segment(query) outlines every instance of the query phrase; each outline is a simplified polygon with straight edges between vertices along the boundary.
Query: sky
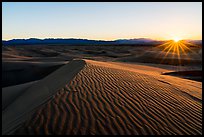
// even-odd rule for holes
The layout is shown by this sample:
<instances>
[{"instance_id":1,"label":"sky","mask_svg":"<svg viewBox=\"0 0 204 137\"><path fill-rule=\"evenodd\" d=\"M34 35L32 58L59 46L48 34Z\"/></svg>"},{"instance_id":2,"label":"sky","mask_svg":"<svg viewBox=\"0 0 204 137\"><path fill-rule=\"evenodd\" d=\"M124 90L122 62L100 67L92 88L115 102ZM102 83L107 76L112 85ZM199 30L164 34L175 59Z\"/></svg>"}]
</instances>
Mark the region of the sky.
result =
<instances>
[{"instance_id":1,"label":"sky","mask_svg":"<svg viewBox=\"0 0 204 137\"><path fill-rule=\"evenodd\" d=\"M149 38L157 40L167 40L176 38L183 39L187 39L202 40L202 2L94 2L21 2L2 2L2 40L18 39L37 38L43 39L46 38L78 38L98 40L132 39L135 38Z\"/></svg>"}]
</instances>

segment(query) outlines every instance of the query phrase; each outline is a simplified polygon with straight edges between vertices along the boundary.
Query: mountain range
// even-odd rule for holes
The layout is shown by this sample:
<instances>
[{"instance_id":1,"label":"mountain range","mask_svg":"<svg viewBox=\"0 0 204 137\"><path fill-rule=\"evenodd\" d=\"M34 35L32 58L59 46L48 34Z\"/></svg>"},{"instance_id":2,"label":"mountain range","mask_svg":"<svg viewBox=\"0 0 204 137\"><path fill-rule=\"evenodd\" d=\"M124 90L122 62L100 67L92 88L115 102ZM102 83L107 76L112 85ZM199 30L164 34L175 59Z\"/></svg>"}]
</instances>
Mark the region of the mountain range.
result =
<instances>
[{"instance_id":1,"label":"mountain range","mask_svg":"<svg viewBox=\"0 0 204 137\"><path fill-rule=\"evenodd\" d=\"M154 40L146 38L128 39L121 39L109 41L101 40L96 40L80 39L76 39L72 38L66 39L57 38L57 39L52 38L44 39L31 38L29 39L18 39L6 40L2 40L2 44L3 46L16 45L43 45L47 44L54 45L58 44L61 45L114 45L129 44L144 45L161 44L165 42L166 41L162 41ZM190 42L198 44L202 44L202 40L187 40Z\"/></svg>"}]
</instances>

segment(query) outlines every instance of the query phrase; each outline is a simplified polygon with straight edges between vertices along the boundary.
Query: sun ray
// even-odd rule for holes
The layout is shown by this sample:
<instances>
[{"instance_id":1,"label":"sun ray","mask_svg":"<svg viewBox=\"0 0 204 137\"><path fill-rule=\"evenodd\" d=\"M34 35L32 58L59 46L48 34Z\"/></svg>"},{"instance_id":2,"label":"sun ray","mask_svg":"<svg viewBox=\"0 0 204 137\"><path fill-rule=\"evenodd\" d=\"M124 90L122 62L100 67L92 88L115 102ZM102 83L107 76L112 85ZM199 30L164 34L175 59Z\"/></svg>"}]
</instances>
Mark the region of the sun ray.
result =
<instances>
[{"instance_id":1,"label":"sun ray","mask_svg":"<svg viewBox=\"0 0 204 137\"><path fill-rule=\"evenodd\" d=\"M194 44L188 42L185 42L186 46L187 44L194 47L198 47L196 46L198 45Z\"/></svg>"},{"instance_id":2,"label":"sun ray","mask_svg":"<svg viewBox=\"0 0 204 137\"><path fill-rule=\"evenodd\" d=\"M172 42L173 41L168 41L170 42L167 42L163 44L158 46L159 47L160 47L171 44Z\"/></svg>"},{"instance_id":3,"label":"sun ray","mask_svg":"<svg viewBox=\"0 0 204 137\"><path fill-rule=\"evenodd\" d=\"M172 45L172 41L171 41L169 42L168 42L158 46L156 47L161 47L167 45L167 47L166 47L161 51L163 52L161 52L155 57L161 56L159 55L164 54L162 53Z\"/></svg>"},{"instance_id":4,"label":"sun ray","mask_svg":"<svg viewBox=\"0 0 204 137\"><path fill-rule=\"evenodd\" d=\"M178 46L178 42L177 45L177 58L179 62L179 66L181 64L180 55L180 51Z\"/></svg>"},{"instance_id":5,"label":"sun ray","mask_svg":"<svg viewBox=\"0 0 204 137\"><path fill-rule=\"evenodd\" d=\"M164 57L164 60L170 51L174 46L171 46L166 53Z\"/></svg>"},{"instance_id":6,"label":"sun ray","mask_svg":"<svg viewBox=\"0 0 204 137\"><path fill-rule=\"evenodd\" d=\"M177 44L176 42L174 46L173 44L173 56L176 52Z\"/></svg>"},{"instance_id":7,"label":"sun ray","mask_svg":"<svg viewBox=\"0 0 204 137\"><path fill-rule=\"evenodd\" d=\"M170 44L162 50L165 51L166 49L170 49L168 48L170 47L174 44L172 43Z\"/></svg>"},{"instance_id":8,"label":"sun ray","mask_svg":"<svg viewBox=\"0 0 204 137\"><path fill-rule=\"evenodd\" d=\"M178 43L179 46L182 51L183 54L184 52L184 55L188 56L187 55L186 51L185 51L183 46L181 46L181 43Z\"/></svg>"},{"instance_id":9,"label":"sun ray","mask_svg":"<svg viewBox=\"0 0 204 137\"><path fill-rule=\"evenodd\" d=\"M185 45L186 44L181 43L181 45L190 51L193 52L190 48Z\"/></svg>"}]
</instances>

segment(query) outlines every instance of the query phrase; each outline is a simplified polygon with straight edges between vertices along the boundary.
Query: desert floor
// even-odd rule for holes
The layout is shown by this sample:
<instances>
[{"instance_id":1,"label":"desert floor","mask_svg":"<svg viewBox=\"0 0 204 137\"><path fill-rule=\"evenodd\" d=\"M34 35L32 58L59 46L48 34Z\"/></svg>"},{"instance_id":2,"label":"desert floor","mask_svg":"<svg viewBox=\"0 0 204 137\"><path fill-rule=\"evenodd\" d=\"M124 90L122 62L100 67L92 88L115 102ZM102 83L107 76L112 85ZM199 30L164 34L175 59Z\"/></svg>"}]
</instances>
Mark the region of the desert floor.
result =
<instances>
[{"instance_id":1,"label":"desert floor","mask_svg":"<svg viewBox=\"0 0 204 137\"><path fill-rule=\"evenodd\" d=\"M2 70L3 77L2 98L2 128L3 134L75 134L79 135L83 134L87 135L92 134L101 135L105 134L122 135L127 135L131 134L138 135L170 135L174 134L179 135L202 135L202 85L200 73L202 71L201 58L202 53L194 54L196 53L189 54L188 59L182 58L184 65L167 64L161 61L156 53L158 52L149 47L139 48L122 47L118 48L112 47L110 48L106 47L102 48L80 47L59 48L55 47L50 48L41 46L35 47L30 47L21 46L17 47L3 47L2 60L3 69ZM175 73L182 70L186 77L170 75L173 71ZM171 61L176 61L170 57ZM186 59L188 63L185 65Z\"/></svg>"}]
</instances>

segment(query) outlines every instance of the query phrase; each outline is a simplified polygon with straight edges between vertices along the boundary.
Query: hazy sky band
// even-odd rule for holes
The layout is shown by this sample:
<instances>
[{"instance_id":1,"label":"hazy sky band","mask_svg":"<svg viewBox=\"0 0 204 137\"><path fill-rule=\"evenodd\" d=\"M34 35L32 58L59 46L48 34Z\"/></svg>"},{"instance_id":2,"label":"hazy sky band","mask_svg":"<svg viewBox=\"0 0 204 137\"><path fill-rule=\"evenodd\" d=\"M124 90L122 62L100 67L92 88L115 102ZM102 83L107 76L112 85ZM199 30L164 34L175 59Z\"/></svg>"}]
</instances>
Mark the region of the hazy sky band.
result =
<instances>
[{"instance_id":1,"label":"hazy sky band","mask_svg":"<svg viewBox=\"0 0 204 137\"><path fill-rule=\"evenodd\" d=\"M3 2L2 13L2 34L3 40L22 38L78 38L110 40L125 38L137 38L168 39L175 37L179 37L185 39L202 39L202 2L181 2L183 3L175 2L166 3L158 2L106 2L95 2L97 3L89 2L78 2L74 3L68 2L52 2L16 2L18 3L10 2Z\"/></svg>"}]
</instances>

